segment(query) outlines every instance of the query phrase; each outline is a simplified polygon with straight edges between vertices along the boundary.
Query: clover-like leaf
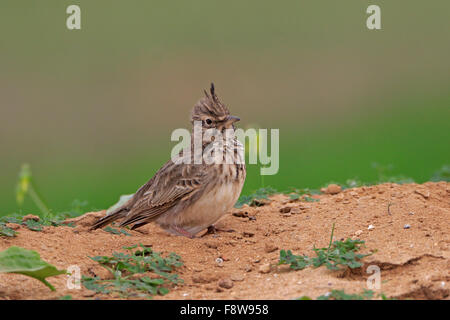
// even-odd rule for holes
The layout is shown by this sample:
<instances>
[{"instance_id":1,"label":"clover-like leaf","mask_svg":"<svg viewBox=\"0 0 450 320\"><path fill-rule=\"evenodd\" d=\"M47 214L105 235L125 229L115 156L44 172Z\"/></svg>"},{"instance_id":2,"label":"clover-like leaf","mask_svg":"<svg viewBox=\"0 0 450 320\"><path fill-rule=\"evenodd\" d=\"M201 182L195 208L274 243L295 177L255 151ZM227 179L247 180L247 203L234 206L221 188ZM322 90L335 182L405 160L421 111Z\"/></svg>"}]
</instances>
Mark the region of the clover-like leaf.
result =
<instances>
[{"instance_id":1,"label":"clover-like leaf","mask_svg":"<svg viewBox=\"0 0 450 320\"><path fill-rule=\"evenodd\" d=\"M0 272L22 274L36 279L42 282L53 291L55 291L55 289L50 283L45 280L49 277L67 273L67 270L59 270L54 266L42 260L37 252L32 250L28 250L20 247L13 246L1 252L0 253Z\"/></svg>"},{"instance_id":2,"label":"clover-like leaf","mask_svg":"<svg viewBox=\"0 0 450 320\"><path fill-rule=\"evenodd\" d=\"M6 224L0 223L0 236L14 237L15 236L17 232L14 230L6 226Z\"/></svg>"}]
</instances>

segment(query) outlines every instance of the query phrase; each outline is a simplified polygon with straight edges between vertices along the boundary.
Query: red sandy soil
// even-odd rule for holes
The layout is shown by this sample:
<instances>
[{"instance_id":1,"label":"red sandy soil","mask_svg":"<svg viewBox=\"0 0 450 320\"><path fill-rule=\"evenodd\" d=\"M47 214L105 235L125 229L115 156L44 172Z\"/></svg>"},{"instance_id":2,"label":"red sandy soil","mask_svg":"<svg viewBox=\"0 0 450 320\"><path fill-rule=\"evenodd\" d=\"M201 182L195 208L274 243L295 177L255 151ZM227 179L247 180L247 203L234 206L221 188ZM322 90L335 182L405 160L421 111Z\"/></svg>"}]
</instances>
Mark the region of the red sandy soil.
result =
<instances>
[{"instance_id":1,"label":"red sandy soil","mask_svg":"<svg viewBox=\"0 0 450 320\"><path fill-rule=\"evenodd\" d=\"M14 238L0 238L0 251L14 245L38 251L42 259L62 269L77 264L84 275L107 277L109 273L87 256L110 255L115 251L123 251L121 247L142 243L162 253L175 252L182 257L184 264L177 272L185 283L169 289L171 293L154 299L292 299L305 295L315 298L334 289L344 289L346 293L360 293L366 288L367 266L376 264L381 270L381 288L374 291L396 299L449 299L450 287L449 239L450 221L450 183L445 182L433 183L420 184L399 185L390 183L368 187L347 189L336 194L323 194L313 197L321 201L290 200L287 195L275 195L264 206L234 209L218 223L218 227L236 230L193 239L170 235L151 223L137 231L129 231L132 236L110 234L102 230L89 231L88 227L105 212L88 213L75 219L77 227L44 227L43 232L35 232L19 225L10 225L20 233ZM333 222L335 226L334 240L349 238L365 240L367 246L361 252L377 251L372 255L364 258L362 268L350 271L331 271L324 267L314 268L310 267L299 271L292 270L286 265L277 266L280 249L290 249L296 254L314 255L312 247L327 247ZM55 299L68 294L75 299L113 299L118 297L99 294L84 288L70 290L66 288L67 276L63 275L47 278L57 288L54 293L37 280L16 274L0 274L0 299ZM222 263L216 262L222 258Z\"/></svg>"}]
</instances>

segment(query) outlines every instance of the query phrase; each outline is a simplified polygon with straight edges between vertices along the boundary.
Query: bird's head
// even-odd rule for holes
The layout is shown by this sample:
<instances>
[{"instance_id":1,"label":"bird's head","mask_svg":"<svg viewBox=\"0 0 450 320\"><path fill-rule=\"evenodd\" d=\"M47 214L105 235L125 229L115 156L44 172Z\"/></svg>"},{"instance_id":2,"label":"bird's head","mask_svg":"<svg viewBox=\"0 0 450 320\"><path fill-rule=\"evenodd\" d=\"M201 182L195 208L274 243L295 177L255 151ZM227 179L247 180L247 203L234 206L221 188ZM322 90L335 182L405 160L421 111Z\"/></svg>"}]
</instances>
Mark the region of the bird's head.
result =
<instances>
[{"instance_id":1,"label":"bird's head","mask_svg":"<svg viewBox=\"0 0 450 320\"><path fill-rule=\"evenodd\" d=\"M240 120L239 118L231 115L227 107L220 101L215 92L214 84L212 82L209 94L205 89L205 96L200 99L196 104L193 109L191 115L191 121L194 125L194 121L201 121L202 127L204 129L216 129L222 132L226 129L234 129L234 123Z\"/></svg>"}]
</instances>

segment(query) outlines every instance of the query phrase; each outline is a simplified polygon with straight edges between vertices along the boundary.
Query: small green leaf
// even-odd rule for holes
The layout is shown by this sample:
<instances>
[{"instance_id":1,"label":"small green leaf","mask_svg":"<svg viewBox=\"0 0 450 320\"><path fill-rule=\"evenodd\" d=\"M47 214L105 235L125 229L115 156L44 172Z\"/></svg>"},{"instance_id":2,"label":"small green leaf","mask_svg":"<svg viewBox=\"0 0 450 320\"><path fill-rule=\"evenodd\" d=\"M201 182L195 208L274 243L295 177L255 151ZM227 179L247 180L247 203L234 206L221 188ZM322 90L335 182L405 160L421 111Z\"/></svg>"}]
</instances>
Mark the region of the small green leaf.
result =
<instances>
[{"instance_id":1,"label":"small green leaf","mask_svg":"<svg viewBox=\"0 0 450 320\"><path fill-rule=\"evenodd\" d=\"M0 236L14 237L17 233L16 231L6 226L5 224L1 223L0 224Z\"/></svg>"},{"instance_id":2,"label":"small green leaf","mask_svg":"<svg viewBox=\"0 0 450 320\"><path fill-rule=\"evenodd\" d=\"M160 285L164 284L164 279L158 278L154 279L147 277L142 277L141 280L142 281L148 284L155 285Z\"/></svg>"},{"instance_id":3,"label":"small green leaf","mask_svg":"<svg viewBox=\"0 0 450 320\"><path fill-rule=\"evenodd\" d=\"M362 294L348 294L343 290L333 290L327 294L318 297L317 300L359 300L372 299L374 294L373 290L369 290L365 289Z\"/></svg>"},{"instance_id":4,"label":"small green leaf","mask_svg":"<svg viewBox=\"0 0 450 320\"><path fill-rule=\"evenodd\" d=\"M127 236L131 236L132 235L123 229L120 229L120 232L125 235Z\"/></svg>"},{"instance_id":5,"label":"small green leaf","mask_svg":"<svg viewBox=\"0 0 450 320\"><path fill-rule=\"evenodd\" d=\"M24 223L27 228L33 231L42 231L42 223L31 219L24 222Z\"/></svg>"},{"instance_id":6,"label":"small green leaf","mask_svg":"<svg viewBox=\"0 0 450 320\"><path fill-rule=\"evenodd\" d=\"M117 235L123 234L127 236L131 236L132 235L123 229L118 230L118 229L113 228L109 226L108 226L103 229L103 230L110 233Z\"/></svg>"},{"instance_id":7,"label":"small green leaf","mask_svg":"<svg viewBox=\"0 0 450 320\"><path fill-rule=\"evenodd\" d=\"M108 226L103 229L103 230L109 233L115 234L118 235L120 234L120 231L109 226Z\"/></svg>"},{"instance_id":8,"label":"small green leaf","mask_svg":"<svg viewBox=\"0 0 450 320\"><path fill-rule=\"evenodd\" d=\"M36 251L24 249L24 248L13 246L1 252L0 253L0 272L21 274L32 277L42 282L53 291L56 289L45 279L48 277L67 273L66 270L59 270L54 266L40 259L40 255Z\"/></svg>"},{"instance_id":9,"label":"small green leaf","mask_svg":"<svg viewBox=\"0 0 450 320\"><path fill-rule=\"evenodd\" d=\"M269 198L267 197L274 194L278 191L270 187L264 187L266 188L261 188L257 190L252 194L247 196L241 196L238 200L235 205L235 208L240 208L245 204L247 204L251 206L260 206L264 204L258 200L267 199Z\"/></svg>"},{"instance_id":10,"label":"small green leaf","mask_svg":"<svg viewBox=\"0 0 450 320\"><path fill-rule=\"evenodd\" d=\"M439 170L434 173L431 179L431 181L443 181L450 182L450 165L446 164L448 165L445 165Z\"/></svg>"},{"instance_id":11,"label":"small green leaf","mask_svg":"<svg viewBox=\"0 0 450 320\"><path fill-rule=\"evenodd\" d=\"M331 270L339 270L340 265L354 269L363 266L358 260L371 254L358 254L356 253L365 242L359 239L353 240L349 238L345 241L336 241L332 242L334 231L334 225L333 223L329 244L327 248L313 248L313 250L316 254L316 257L309 258L307 255L299 256L295 255L289 250L281 250L280 253L279 264L290 264L290 267L295 270L300 270L312 265L316 268L324 265Z\"/></svg>"},{"instance_id":12,"label":"small green leaf","mask_svg":"<svg viewBox=\"0 0 450 320\"><path fill-rule=\"evenodd\" d=\"M317 199L311 197L305 196L303 198L304 201L309 202L318 202L321 200Z\"/></svg>"},{"instance_id":13,"label":"small green leaf","mask_svg":"<svg viewBox=\"0 0 450 320\"><path fill-rule=\"evenodd\" d=\"M22 222L22 220L16 217L12 217L6 216L5 217L1 217L0 220L0 221L4 222L9 223L21 224Z\"/></svg>"},{"instance_id":14,"label":"small green leaf","mask_svg":"<svg viewBox=\"0 0 450 320\"><path fill-rule=\"evenodd\" d=\"M114 293L118 294L122 297L126 297L131 294L136 295L138 291L143 292L147 298L147 295L168 294L168 289L162 286L169 282L177 284L183 282L176 274L172 274L173 269L182 265L181 258L174 253L169 253L167 258L162 257L159 253L144 245L140 244L127 247L123 247L128 253L118 252L113 252L112 257L103 256L89 257L94 261L98 262L101 266L110 271L114 278L112 279L104 279L83 277L82 282L87 289L104 293ZM141 273L152 272L160 278L152 278L145 276L135 279L129 277Z\"/></svg>"},{"instance_id":15,"label":"small green leaf","mask_svg":"<svg viewBox=\"0 0 450 320\"><path fill-rule=\"evenodd\" d=\"M168 294L169 292L169 290L168 289L164 287L160 287L158 291L159 291L159 294L164 295Z\"/></svg>"},{"instance_id":16,"label":"small green leaf","mask_svg":"<svg viewBox=\"0 0 450 320\"><path fill-rule=\"evenodd\" d=\"M138 247L138 245L133 245L131 246L127 246L129 247L124 246L123 249L130 250L134 249Z\"/></svg>"}]
</instances>

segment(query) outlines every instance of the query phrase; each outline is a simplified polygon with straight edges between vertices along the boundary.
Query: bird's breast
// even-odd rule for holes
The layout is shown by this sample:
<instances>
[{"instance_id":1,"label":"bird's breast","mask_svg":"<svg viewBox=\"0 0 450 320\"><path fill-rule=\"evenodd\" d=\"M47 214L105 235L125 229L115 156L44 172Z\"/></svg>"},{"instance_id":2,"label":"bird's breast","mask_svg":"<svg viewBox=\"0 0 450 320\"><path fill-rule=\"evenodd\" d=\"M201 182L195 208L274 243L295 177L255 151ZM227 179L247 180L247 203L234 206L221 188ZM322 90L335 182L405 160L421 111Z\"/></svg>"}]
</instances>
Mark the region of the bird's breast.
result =
<instances>
[{"instance_id":1,"label":"bird's breast","mask_svg":"<svg viewBox=\"0 0 450 320\"><path fill-rule=\"evenodd\" d=\"M197 233L215 223L234 206L241 192L243 184L243 180L241 181L237 181L222 183L218 183L189 206L177 215L177 217L174 222L177 227L180 227L193 234Z\"/></svg>"}]
</instances>

